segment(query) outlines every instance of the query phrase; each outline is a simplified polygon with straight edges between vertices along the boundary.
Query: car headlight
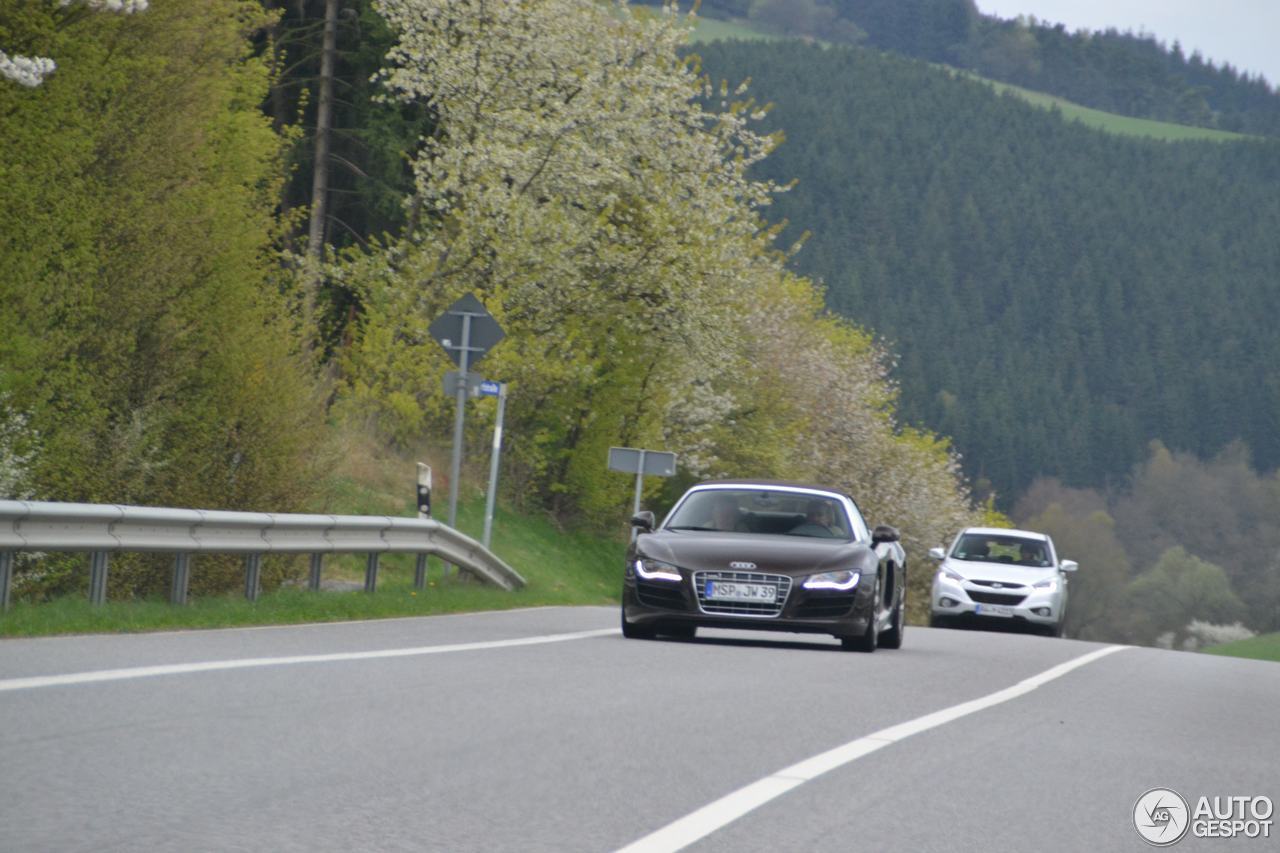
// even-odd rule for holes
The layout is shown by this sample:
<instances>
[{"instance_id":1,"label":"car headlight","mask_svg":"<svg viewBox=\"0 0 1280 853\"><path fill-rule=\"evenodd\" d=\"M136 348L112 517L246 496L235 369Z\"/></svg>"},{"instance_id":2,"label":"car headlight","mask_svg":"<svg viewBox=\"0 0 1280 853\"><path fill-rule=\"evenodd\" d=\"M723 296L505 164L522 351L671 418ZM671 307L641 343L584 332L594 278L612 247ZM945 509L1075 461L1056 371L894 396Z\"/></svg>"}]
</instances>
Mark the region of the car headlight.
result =
<instances>
[{"instance_id":1,"label":"car headlight","mask_svg":"<svg viewBox=\"0 0 1280 853\"><path fill-rule=\"evenodd\" d=\"M678 568L673 565L659 561L646 558L640 558L635 561L634 567L637 575L641 578L647 580L658 580L679 582L682 578Z\"/></svg>"},{"instance_id":2,"label":"car headlight","mask_svg":"<svg viewBox=\"0 0 1280 853\"><path fill-rule=\"evenodd\" d=\"M966 579L961 575L947 568L940 568L939 570L942 575L949 580L959 583L963 583Z\"/></svg>"},{"instance_id":3,"label":"car headlight","mask_svg":"<svg viewBox=\"0 0 1280 853\"><path fill-rule=\"evenodd\" d=\"M1033 588L1039 590L1051 592L1056 591L1058 584L1057 578L1049 578L1033 584Z\"/></svg>"},{"instance_id":4,"label":"car headlight","mask_svg":"<svg viewBox=\"0 0 1280 853\"><path fill-rule=\"evenodd\" d=\"M803 584L804 589L822 589L846 591L856 587L860 578L860 572L853 570L841 570L810 575Z\"/></svg>"}]
</instances>

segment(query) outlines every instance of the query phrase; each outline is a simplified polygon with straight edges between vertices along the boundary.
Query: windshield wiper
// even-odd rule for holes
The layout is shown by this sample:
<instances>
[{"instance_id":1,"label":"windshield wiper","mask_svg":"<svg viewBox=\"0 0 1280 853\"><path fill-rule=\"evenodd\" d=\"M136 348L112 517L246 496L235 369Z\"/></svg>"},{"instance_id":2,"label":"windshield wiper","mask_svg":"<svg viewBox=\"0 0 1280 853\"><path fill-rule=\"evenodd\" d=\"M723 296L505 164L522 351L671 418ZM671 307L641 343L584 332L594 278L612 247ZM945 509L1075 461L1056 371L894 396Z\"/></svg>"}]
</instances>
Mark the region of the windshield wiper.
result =
<instances>
[{"instance_id":1,"label":"windshield wiper","mask_svg":"<svg viewBox=\"0 0 1280 853\"><path fill-rule=\"evenodd\" d=\"M670 530L685 530L696 531L719 532L723 532L716 528L700 526L669 526L663 529Z\"/></svg>"}]
</instances>

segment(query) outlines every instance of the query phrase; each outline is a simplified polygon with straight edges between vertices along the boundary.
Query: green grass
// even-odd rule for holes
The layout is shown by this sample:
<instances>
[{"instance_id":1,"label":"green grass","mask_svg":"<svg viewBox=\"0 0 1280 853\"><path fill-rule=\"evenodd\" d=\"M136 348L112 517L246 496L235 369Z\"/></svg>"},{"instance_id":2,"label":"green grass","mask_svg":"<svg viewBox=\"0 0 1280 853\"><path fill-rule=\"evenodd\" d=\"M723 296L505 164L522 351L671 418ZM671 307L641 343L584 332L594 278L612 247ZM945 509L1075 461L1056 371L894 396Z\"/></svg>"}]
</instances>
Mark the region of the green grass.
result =
<instances>
[{"instance_id":1,"label":"green grass","mask_svg":"<svg viewBox=\"0 0 1280 853\"><path fill-rule=\"evenodd\" d=\"M511 593L454 575L443 579L440 560L430 560L427 589L420 591L413 588L415 558L411 555L384 555L380 564L377 593L363 593L365 555L342 555L326 558L324 580L359 582L360 590L311 592L304 588L286 587L261 595L255 603L238 594L193 599L186 607L171 606L166 600L110 601L99 607L91 606L83 594L39 604L19 602L0 618L0 636L38 636L78 633L109 633L373 619L550 605L611 604L619 599L625 541L561 530L545 517L522 515L499 508L494 520L493 550L526 579L527 587ZM413 515L412 478L397 475L411 469L398 461L389 467L381 462L367 466L361 477L341 475L330 484L331 503L326 511L343 514ZM483 527L483 501L476 496L459 504L459 529L478 539ZM445 514L448 506L442 498L437 506L437 517ZM305 559L300 559L297 569L305 574ZM199 559L193 561L192 572L199 573Z\"/></svg>"},{"instance_id":2,"label":"green grass","mask_svg":"<svg viewBox=\"0 0 1280 853\"><path fill-rule=\"evenodd\" d=\"M1204 648L1205 653L1262 660L1280 661L1280 632L1253 637L1247 639Z\"/></svg>"}]
</instances>

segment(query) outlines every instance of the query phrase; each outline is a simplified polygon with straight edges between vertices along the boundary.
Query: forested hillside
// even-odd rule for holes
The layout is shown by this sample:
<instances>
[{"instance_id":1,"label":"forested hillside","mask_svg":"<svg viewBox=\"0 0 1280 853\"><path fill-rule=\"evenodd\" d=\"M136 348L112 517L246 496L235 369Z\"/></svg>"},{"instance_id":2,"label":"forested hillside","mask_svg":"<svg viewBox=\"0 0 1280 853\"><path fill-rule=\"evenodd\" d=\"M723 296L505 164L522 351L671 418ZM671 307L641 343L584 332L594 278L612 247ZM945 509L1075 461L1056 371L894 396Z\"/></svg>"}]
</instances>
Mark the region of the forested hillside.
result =
<instances>
[{"instance_id":1,"label":"forested hillside","mask_svg":"<svg viewBox=\"0 0 1280 853\"><path fill-rule=\"evenodd\" d=\"M1273 82L1241 71L1228 64L1216 64L1193 51L1189 56L1177 42L1167 44L1146 33L1121 32L1113 28L1100 32L1069 32L1064 26L1027 18L1008 20L980 13L973 0L706 0L701 9L705 15L742 20L763 31L840 43L862 44L907 56L975 71L983 76L1058 96L1089 107L1126 115L1261 135L1280 135L1280 96Z\"/></svg>"},{"instance_id":2,"label":"forested hillside","mask_svg":"<svg viewBox=\"0 0 1280 853\"><path fill-rule=\"evenodd\" d=\"M1077 485L1102 485L1125 476L1154 438L1204 456L1243 438L1263 469L1280 464L1280 341L1273 314L1280 292L1280 143L1158 143L1094 132L924 65L866 50L776 43L711 43L697 48L707 73L733 81L751 78L756 96L775 105L765 124L786 134L786 142L757 169L764 178L798 183L775 203L769 216L790 222L783 241L812 235L793 261L795 268L824 282L831 307L885 337L900 357L897 372L905 415L954 437L971 475L1010 498L1038 475L1051 474Z\"/></svg>"}]
</instances>

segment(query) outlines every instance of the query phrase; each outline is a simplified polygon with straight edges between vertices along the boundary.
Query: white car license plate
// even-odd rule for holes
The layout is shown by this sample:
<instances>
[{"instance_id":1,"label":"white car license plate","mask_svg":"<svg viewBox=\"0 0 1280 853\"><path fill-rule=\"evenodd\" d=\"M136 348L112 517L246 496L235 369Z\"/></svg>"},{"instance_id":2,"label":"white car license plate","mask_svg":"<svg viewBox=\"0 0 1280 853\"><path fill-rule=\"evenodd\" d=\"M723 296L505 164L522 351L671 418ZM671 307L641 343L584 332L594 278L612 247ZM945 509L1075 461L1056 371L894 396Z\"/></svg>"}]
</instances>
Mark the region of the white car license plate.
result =
<instances>
[{"instance_id":1,"label":"white car license plate","mask_svg":"<svg viewBox=\"0 0 1280 853\"><path fill-rule=\"evenodd\" d=\"M1013 608L1007 606L984 604L976 604L974 614L985 616L1010 617L1014 615Z\"/></svg>"},{"instance_id":2,"label":"white car license plate","mask_svg":"<svg viewBox=\"0 0 1280 853\"><path fill-rule=\"evenodd\" d=\"M706 598L719 601L739 601L772 603L776 601L777 593L776 587L772 585L728 582L717 582L707 581L705 591Z\"/></svg>"}]
</instances>

